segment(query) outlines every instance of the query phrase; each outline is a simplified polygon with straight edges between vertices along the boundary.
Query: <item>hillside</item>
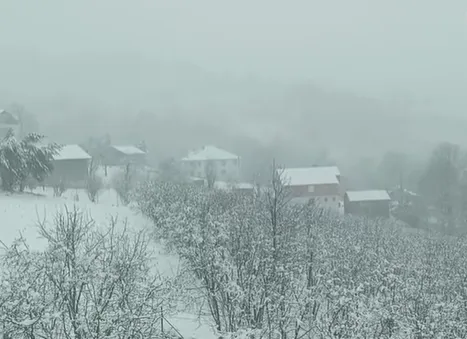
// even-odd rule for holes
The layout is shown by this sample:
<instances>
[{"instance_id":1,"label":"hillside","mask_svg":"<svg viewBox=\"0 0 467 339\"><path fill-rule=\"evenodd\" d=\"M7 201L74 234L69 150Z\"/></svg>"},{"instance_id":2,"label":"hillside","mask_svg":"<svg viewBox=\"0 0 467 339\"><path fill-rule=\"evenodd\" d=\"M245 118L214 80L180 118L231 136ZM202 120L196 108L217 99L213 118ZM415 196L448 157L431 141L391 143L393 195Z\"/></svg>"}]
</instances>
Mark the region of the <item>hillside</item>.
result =
<instances>
[{"instance_id":1,"label":"hillside","mask_svg":"<svg viewBox=\"0 0 467 339\"><path fill-rule=\"evenodd\" d=\"M37 224L39 220L44 221L49 225L53 222L56 212L63 211L67 208L70 212L75 207L91 216L95 221L97 227L106 226L109 222L111 217L117 217L121 228L127 221L129 229L138 230L152 225L144 217L127 207L119 205L117 195L112 191L106 191L102 193L98 204L91 203L84 191L68 190L63 197L52 197L52 192L39 189L33 194L29 193L10 195L0 192L0 241L8 247L17 238L22 235L32 250L43 250L46 243L44 239L39 238ZM187 308L182 302L179 309L169 316L169 320L182 334L186 338L209 338L212 333L208 324L199 322L198 317L186 312ZM177 273L179 263L177 258L167 254L158 244L154 243L154 268L164 276L170 277ZM75 200L78 195L79 201Z\"/></svg>"},{"instance_id":2,"label":"hillside","mask_svg":"<svg viewBox=\"0 0 467 339\"><path fill-rule=\"evenodd\" d=\"M240 139L249 139L257 143L269 144L278 138L295 152L302 153L324 148L339 158L352 158L358 155L380 154L386 149L404 149L417 152L428 143L447 139L460 143L467 142L460 127L465 121L449 117L443 112L430 112L409 103L386 102L353 93L324 88L318 84L297 79L270 79L241 75L235 76L209 72L189 63L172 61L127 54L84 56L77 62L58 57L27 54L22 56L20 65L41 65L24 69L14 62L7 68L0 66L5 75L16 74L15 80L0 87L0 102L5 106L18 101L39 117L42 132L61 142L80 142L90 136L108 133L119 143L137 142L144 138L158 157L182 153L193 144L216 143L236 149ZM13 56L5 53L1 60L11 61ZM40 82L47 76L46 85Z\"/></svg>"}]
</instances>

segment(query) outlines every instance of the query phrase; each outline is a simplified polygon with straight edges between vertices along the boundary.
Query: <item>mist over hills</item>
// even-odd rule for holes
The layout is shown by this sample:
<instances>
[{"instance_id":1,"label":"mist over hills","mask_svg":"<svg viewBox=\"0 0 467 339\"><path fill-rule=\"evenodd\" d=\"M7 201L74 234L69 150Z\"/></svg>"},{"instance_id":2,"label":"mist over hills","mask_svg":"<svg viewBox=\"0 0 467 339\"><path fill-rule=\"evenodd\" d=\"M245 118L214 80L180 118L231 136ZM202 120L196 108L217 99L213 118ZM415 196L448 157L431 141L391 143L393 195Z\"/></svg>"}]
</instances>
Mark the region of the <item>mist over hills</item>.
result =
<instances>
[{"instance_id":1,"label":"mist over hills","mask_svg":"<svg viewBox=\"0 0 467 339\"><path fill-rule=\"evenodd\" d=\"M116 143L135 143L145 139L158 157L182 154L188 149L204 144L215 143L241 153L254 151L284 154L285 160L306 164L325 152L338 161L345 161L356 157L382 154L388 149L416 152L446 138L454 142L465 143L462 118L447 117L443 112L430 112L405 99L388 101L362 96L355 93L330 88L299 79L287 78L266 78L258 76L236 76L213 72L184 61L168 61L126 53L75 56L74 59L23 53L21 61L5 52L2 56L1 71L5 78L14 80L1 85L0 98L3 105L19 103L38 116L42 132L62 142L80 142L90 137L109 133Z\"/></svg>"}]
</instances>

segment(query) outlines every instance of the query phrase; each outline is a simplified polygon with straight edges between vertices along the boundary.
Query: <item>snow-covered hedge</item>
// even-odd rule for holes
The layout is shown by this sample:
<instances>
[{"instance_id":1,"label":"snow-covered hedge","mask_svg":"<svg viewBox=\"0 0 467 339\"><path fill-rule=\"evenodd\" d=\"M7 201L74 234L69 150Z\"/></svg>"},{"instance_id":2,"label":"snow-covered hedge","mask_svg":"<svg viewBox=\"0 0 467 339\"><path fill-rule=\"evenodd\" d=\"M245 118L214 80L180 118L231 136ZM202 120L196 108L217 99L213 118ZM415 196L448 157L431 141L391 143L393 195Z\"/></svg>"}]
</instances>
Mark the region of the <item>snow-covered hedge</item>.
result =
<instances>
[{"instance_id":1,"label":"snow-covered hedge","mask_svg":"<svg viewBox=\"0 0 467 339\"><path fill-rule=\"evenodd\" d=\"M467 338L467 240L420 232L410 232L390 221L376 221L332 217L311 205L301 206L287 204L280 187L269 193L258 196L249 196L180 184L149 182L138 188L136 197L140 210L154 222L154 234L164 241L170 250L178 254L186 266L201 283L213 322L219 333L231 338Z\"/></svg>"}]
</instances>

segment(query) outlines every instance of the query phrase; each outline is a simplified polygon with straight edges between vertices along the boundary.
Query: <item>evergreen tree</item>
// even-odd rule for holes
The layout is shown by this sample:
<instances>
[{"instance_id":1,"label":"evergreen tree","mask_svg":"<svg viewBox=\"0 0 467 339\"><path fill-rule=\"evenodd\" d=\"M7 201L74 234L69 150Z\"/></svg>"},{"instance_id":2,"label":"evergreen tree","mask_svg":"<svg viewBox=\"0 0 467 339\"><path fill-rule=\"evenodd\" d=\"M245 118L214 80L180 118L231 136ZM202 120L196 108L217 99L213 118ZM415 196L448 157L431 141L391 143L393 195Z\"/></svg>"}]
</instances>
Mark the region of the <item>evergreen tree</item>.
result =
<instances>
[{"instance_id":1,"label":"evergreen tree","mask_svg":"<svg viewBox=\"0 0 467 339\"><path fill-rule=\"evenodd\" d=\"M9 132L0 144L0 175L2 182L2 188L8 191L12 191L16 188L23 192L28 177L41 182L53 171L53 157L60 151L60 146L54 143L44 144L44 136L38 134L32 133L28 135L20 141L16 139L12 132Z\"/></svg>"}]
</instances>

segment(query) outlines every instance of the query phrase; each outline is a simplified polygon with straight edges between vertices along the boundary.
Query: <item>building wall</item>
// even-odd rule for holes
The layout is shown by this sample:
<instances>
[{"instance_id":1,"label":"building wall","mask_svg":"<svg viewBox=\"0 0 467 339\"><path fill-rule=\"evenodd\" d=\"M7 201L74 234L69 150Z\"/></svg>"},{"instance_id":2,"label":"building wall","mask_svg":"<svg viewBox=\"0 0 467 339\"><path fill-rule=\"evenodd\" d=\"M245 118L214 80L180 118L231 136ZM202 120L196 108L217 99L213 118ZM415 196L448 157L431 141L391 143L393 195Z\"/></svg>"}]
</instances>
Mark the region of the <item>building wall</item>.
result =
<instances>
[{"instance_id":1,"label":"building wall","mask_svg":"<svg viewBox=\"0 0 467 339\"><path fill-rule=\"evenodd\" d=\"M119 159L120 159L120 164L124 165L129 163L137 165L145 165L146 161L146 155L144 154L132 154L130 155L122 154Z\"/></svg>"},{"instance_id":2,"label":"building wall","mask_svg":"<svg viewBox=\"0 0 467 339\"><path fill-rule=\"evenodd\" d=\"M140 165L144 165L146 162L146 154L135 154L127 155L120 152L113 147L109 147L103 154L102 158L104 165L111 166L116 166L125 165L129 163Z\"/></svg>"},{"instance_id":3,"label":"building wall","mask_svg":"<svg viewBox=\"0 0 467 339\"><path fill-rule=\"evenodd\" d=\"M342 197L340 195L340 189L338 184L324 184L320 185L314 185L292 186L288 188L290 190L292 198L296 201L307 201L312 198L313 198L318 205L326 209L339 210L342 201Z\"/></svg>"},{"instance_id":4,"label":"building wall","mask_svg":"<svg viewBox=\"0 0 467 339\"><path fill-rule=\"evenodd\" d=\"M340 193L340 189L338 184L322 184L318 185L309 185L293 186L289 186L289 189L294 197L310 197L333 196L338 196Z\"/></svg>"},{"instance_id":5,"label":"building wall","mask_svg":"<svg viewBox=\"0 0 467 339\"><path fill-rule=\"evenodd\" d=\"M193 177L205 178L206 174L206 170L208 166L213 165L215 169L216 173L216 180L225 181L234 181L239 179L240 175L240 159L232 159L230 160L220 160L198 161L182 161L182 169L185 175Z\"/></svg>"},{"instance_id":6,"label":"building wall","mask_svg":"<svg viewBox=\"0 0 467 339\"><path fill-rule=\"evenodd\" d=\"M390 201L376 201L354 202L350 202L346 196L344 200L344 208L345 214L350 214L358 216L364 216L376 218L382 217L385 218L389 218L390 214Z\"/></svg>"},{"instance_id":7,"label":"building wall","mask_svg":"<svg viewBox=\"0 0 467 339\"><path fill-rule=\"evenodd\" d=\"M49 186L52 186L59 183L61 179L64 181L67 188L85 188L89 164L89 160L80 160L64 160L54 161L54 169L51 175L46 179L45 184Z\"/></svg>"},{"instance_id":8,"label":"building wall","mask_svg":"<svg viewBox=\"0 0 467 339\"><path fill-rule=\"evenodd\" d=\"M343 176L340 176L338 177L339 181L339 194L341 197L343 199L347 190L348 186L348 178Z\"/></svg>"}]
</instances>

